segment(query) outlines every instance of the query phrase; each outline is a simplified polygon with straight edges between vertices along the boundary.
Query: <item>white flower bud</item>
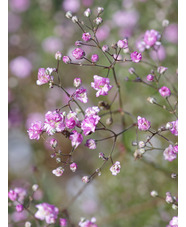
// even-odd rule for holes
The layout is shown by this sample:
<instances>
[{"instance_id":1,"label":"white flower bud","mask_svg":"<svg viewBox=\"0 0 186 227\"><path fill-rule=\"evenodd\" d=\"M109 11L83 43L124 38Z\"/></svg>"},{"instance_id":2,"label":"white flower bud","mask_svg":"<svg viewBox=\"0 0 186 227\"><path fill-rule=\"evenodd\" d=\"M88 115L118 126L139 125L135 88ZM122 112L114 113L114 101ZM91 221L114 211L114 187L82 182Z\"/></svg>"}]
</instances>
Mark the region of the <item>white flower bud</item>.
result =
<instances>
[{"instance_id":1,"label":"white flower bud","mask_svg":"<svg viewBox=\"0 0 186 227\"><path fill-rule=\"evenodd\" d=\"M25 223L25 227L31 227L33 225L28 221L26 222Z\"/></svg>"},{"instance_id":2,"label":"white flower bud","mask_svg":"<svg viewBox=\"0 0 186 227\"><path fill-rule=\"evenodd\" d=\"M40 187L36 184L34 184L33 186L32 184L32 189L34 192L38 190L37 189Z\"/></svg>"},{"instance_id":3,"label":"white flower bud","mask_svg":"<svg viewBox=\"0 0 186 227\"><path fill-rule=\"evenodd\" d=\"M148 102L152 104L156 103L156 99L152 97L148 97L147 100Z\"/></svg>"},{"instance_id":4,"label":"white flower bud","mask_svg":"<svg viewBox=\"0 0 186 227\"><path fill-rule=\"evenodd\" d=\"M171 122L168 122L165 127L167 130L172 129L173 126Z\"/></svg>"},{"instance_id":5,"label":"white flower bud","mask_svg":"<svg viewBox=\"0 0 186 227\"><path fill-rule=\"evenodd\" d=\"M85 17L89 17L91 14L91 10L89 8L84 11L84 15Z\"/></svg>"},{"instance_id":6,"label":"white flower bud","mask_svg":"<svg viewBox=\"0 0 186 227\"><path fill-rule=\"evenodd\" d=\"M162 25L163 27L167 27L169 24L169 20L166 19L162 21Z\"/></svg>"},{"instance_id":7,"label":"white flower bud","mask_svg":"<svg viewBox=\"0 0 186 227\"><path fill-rule=\"evenodd\" d=\"M179 207L175 204L172 204L172 209L177 210L178 208Z\"/></svg>"},{"instance_id":8,"label":"white flower bud","mask_svg":"<svg viewBox=\"0 0 186 227\"><path fill-rule=\"evenodd\" d=\"M98 17L95 19L95 23L98 25L102 23L103 21L104 20L100 17Z\"/></svg>"},{"instance_id":9,"label":"white flower bud","mask_svg":"<svg viewBox=\"0 0 186 227\"><path fill-rule=\"evenodd\" d=\"M72 19L72 20L73 23L77 23L78 21L78 20L77 16L73 16Z\"/></svg>"},{"instance_id":10,"label":"white flower bud","mask_svg":"<svg viewBox=\"0 0 186 227\"><path fill-rule=\"evenodd\" d=\"M73 12L70 11L66 12L65 16L69 19L73 18L72 17L72 13Z\"/></svg>"},{"instance_id":11,"label":"white flower bud","mask_svg":"<svg viewBox=\"0 0 186 227\"><path fill-rule=\"evenodd\" d=\"M145 142L143 141L139 141L138 146L139 144L140 149L141 148L145 147Z\"/></svg>"},{"instance_id":12,"label":"white flower bud","mask_svg":"<svg viewBox=\"0 0 186 227\"><path fill-rule=\"evenodd\" d=\"M103 12L104 10L104 8L103 7L99 7L97 8L98 14L99 14Z\"/></svg>"},{"instance_id":13,"label":"white flower bud","mask_svg":"<svg viewBox=\"0 0 186 227\"><path fill-rule=\"evenodd\" d=\"M158 196L158 192L154 190L152 191L151 191L150 195L153 197L157 197Z\"/></svg>"}]
</instances>

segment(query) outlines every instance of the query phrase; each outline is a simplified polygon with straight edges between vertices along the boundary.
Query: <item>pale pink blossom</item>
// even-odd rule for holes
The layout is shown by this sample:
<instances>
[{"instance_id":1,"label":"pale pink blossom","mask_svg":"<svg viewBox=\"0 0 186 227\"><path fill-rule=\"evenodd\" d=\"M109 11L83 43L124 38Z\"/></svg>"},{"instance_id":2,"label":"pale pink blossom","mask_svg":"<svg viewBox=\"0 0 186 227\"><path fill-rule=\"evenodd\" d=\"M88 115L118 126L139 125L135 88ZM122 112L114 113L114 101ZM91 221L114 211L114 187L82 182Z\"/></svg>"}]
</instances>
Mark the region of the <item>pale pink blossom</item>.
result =
<instances>
[{"instance_id":1,"label":"pale pink blossom","mask_svg":"<svg viewBox=\"0 0 186 227\"><path fill-rule=\"evenodd\" d=\"M88 139L86 142L85 146L86 146L90 149L96 149L96 143L94 139Z\"/></svg>"},{"instance_id":2,"label":"pale pink blossom","mask_svg":"<svg viewBox=\"0 0 186 227\"><path fill-rule=\"evenodd\" d=\"M42 203L37 205L36 204L36 208L39 210L35 213L35 217L40 220L45 220L47 224L54 224L56 221L59 211L59 209L53 205L46 203Z\"/></svg>"},{"instance_id":3,"label":"pale pink blossom","mask_svg":"<svg viewBox=\"0 0 186 227\"><path fill-rule=\"evenodd\" d=\"M160 88L159 91L160 95L163 97L169 97L171 94L171 92L169 88L165 86L164 86Z\"/></svg>"},{"instance_id":4,"label":"pale pink blossom","mask_svg":"<svg viewBox=\"0 0 186 227\"><path fill-rule=\"evenodd\" d=\"M82 87L78 89L77 89L75 93L75 97L80 101L83 103L87 103L88 101L87 94L87 90Z\"/></svg>"},{"instance_id":5,"label":"pale pink blossom","mask_svg":"<svg viewBox=\"0 0 186 227\"><path fill-rule=\"evenodd\" d=\"M70 169L72 172L76 172L77 168L77 165L74 161L71 165L70 163Z\"/></svg>"},{"instance_id":6,"label":"pale pink blossom","mask_svg":"<svg viewBox=\"0 0 186 227\"><path fill-rule=\"evenodd\" d=\"M132 52L130 56L132 61L136 63L140 62L142 58L142 56L140 52L139 54L136 50L135 52Z\"/></svg>"},{"instance_id":7,"label":"pale pink blossom","mask_svg":"<svg viewBox=\"0 0 186 227\"><path fill-rule=\"evenodd\" d=\"M36 121L32 123L30 127L27 131L30 139L32 140L33 139L39 140L40 138L41 133L42 135L43 130L43 126L41 121Z\"/></svg>"},{"instance_id":8,"label":"pale pink blossom","mask_svg":"<svg viewBox=\"0 0 186 227\"><path fill-rule=\"evenodd\" d=\"M75 129L73 132L72 130L72 133L69 138L71 140L72 146L73 147L76 149L82 142L83 141L83 137L82 134L78 133Z\"/></svg>"},{"instance_id":9,"label":"pale pink blossom","mask_svg":"<svg viewBox=\"0 0 186 227\"><path fill-rule=\"evenodd\" d=\"M138 119L138 129L142 131L146 131L151 127L151 123L145 118L143 118L139 116L138 115L137 121Z\"/></svg>"},{"instance_id":10,"label":"pale pink blossom","mask_svg":"<svg viewBox=\"0 0 186 227\"><path fill-rule=\"evenodd\" d=\"M117 161L111 166L110 170L112 173L112 175L116 175L120 172L121 166L119 161Z\"/></svg>"},{"instance_id":11,"label":"pale pink blossom","mask_svg":"<svg viewBox=\"0 0 186 227\"><path fill-rule=\"evenodd\" d=\"M58 177L62 176L64 172L64 168L63 167L59 167L53 170L52 171L53 174Z\"/></svg>"},{"instance_id":12,"label":"pale pink blossom","mask_svg":"<svg viewBox=\"0 0 186 227\"><path fill-rule=\"evenodd\" d=\"M177 158L177 154L175 153L174 148L172 145L168 145L170 146L166 148L163 153L164 157L164 159L169 161L170 162L171 162Z\"/></svg>"},{"instance_id":13,"label":"pale pink blossom","mask_svg":"<svg viewBox=\"0 0 186 227\"><path fill-rule=\"evenodd\" d=\"M112 89L111 88L114 86L110 85L110 81L109 78L99 77L101 76L94 75L94 82L91 82L91 87L95 89L96 91L97 89L96 97L99 97L101 95L106 96L104 95L108 95L108 91Z\"/></svg>"}]
</instances>

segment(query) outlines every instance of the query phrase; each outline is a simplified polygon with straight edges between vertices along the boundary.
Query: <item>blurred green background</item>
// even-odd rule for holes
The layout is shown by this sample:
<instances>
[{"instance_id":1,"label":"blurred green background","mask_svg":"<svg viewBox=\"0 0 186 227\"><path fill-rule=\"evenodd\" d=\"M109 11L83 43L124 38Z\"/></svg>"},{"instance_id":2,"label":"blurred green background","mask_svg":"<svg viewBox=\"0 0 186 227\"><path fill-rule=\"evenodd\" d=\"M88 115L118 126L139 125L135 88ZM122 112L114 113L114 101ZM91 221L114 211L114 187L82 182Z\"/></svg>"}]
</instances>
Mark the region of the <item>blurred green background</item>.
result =
<instances>
[{"instance_id":1,"label":"blurred green background","mask_svg":"<svg viewBox=\"0 0 186 227\"><path fill-rule=\"evenodd\" d=\"M9 188L20 186L30 189L32 184L39 183L40 189L36 203L45 202L54 204L60 208L64 208L83 185L81 181L82 176L90 174L103 163L98 157L99 152L109 153L113 141L100 142L95 150L89 150L82 143L75 152L74 160L78 165L78 171L74 174L67 169L62 177L58 178L53 175L51 171L56 168L57 164L55 160L50 158L52 151L42 139L38 141L30 141L27 134L27 130L31 122L35 120L44 120L44 116L47 111L56 109L66 104L64 94L57 88L49 89L46 84L40 87L36 85L38 68L56 67L55 53L58 49L66 56L75 48L75 40L81 40L82 32L77 26L65 17L65 11L70 10L80 18L87 21L83 14L84 10L89 7L95 12L98 6L104 7L103 18L104 22L98 31L101 45L110 45L126 36L129 38L129 45L131 49L136 50L136 41L143 35L146 30L153 29L162 32L162 21L167 18L170 22L162 38L163 49L161 53L161 65L169 67L161 82L162 86L166 85L172 89L172 84L177 87L177 13L178 2L173 0L116 0L68 0L64 1L60 0L9 0L9 111ZM170 178L171 172L177 172L177 160L170 163L163 158L162 151L155 150L146 153L143 159L135 161L133 155L135 148L131 143L136 139L135 129L128 132L118 140L114 154L114 160L120 161L122 166L121 173L116 176L112 176L109 170L111 164L108 162L101 175L88 185L84 191L69 208L70 216L74 223L78 223L81 217L91 218L96 217L98 226L105 227L157 227L166 226L171 218L178 213L170 205L159 199L150 198L150 191L157 190L164 198L166 192L170 191L173 195L177 196L177 181ZM159 103L164 104L164 100L152 89L139 83L126 82L126 77L131 77L128 71L129 67L135 67L137 73L144 79L151 69L148 65L127 63L116 66L116 72L121 84L121 91L125 110L136 116L144 116L152 122L152 127L155 129L175 119L172 115L161 109L148 103L146 99L150 96L156 97ZM89 104L84 106L97 105L99 100L111 100L116 87L103 99L95 99L95 91L90 86L94 75L104 76L105 72L101 69L66 65L61 62L59 72L63 85L70 91L73 87L73 79L79 76L88 90ZM72 148L68 139L60 138L61 150L67 152ZM10 209L9 220L9 226L24 226L15 220L12 209ZM122 129L117 115L114 115L114 124L109 127L118 132ZM152 52L149 50L143 53L143 58L152 63L155 58ZM166 148L169 144L157 137L153 142L159 147ZM170 139L176 142L176 138L169 133L165 133ZM131 125L131 119L126 116L126 124ZM100 63L106 64L105 60L100 54ZM145 133L139 134L141 140L145 138ZM98 133L95 138L104 135ZM117 108L117 102L113 107ZM106 118L102 118L105 123Z\"/></svg>"}]
</instances>

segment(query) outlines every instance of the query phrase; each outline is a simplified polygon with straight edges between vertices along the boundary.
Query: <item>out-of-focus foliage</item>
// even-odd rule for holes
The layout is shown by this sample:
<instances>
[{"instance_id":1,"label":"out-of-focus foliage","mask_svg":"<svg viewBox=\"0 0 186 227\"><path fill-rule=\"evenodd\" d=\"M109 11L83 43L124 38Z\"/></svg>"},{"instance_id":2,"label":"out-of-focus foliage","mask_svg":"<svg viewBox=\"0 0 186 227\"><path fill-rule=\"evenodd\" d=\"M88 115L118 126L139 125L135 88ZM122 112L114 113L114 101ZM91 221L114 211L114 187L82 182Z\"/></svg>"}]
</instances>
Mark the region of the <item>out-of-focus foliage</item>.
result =
<instances>
[{"instance_id":1,"label":"out-of-focus foliage","mask_svg":"<svg viewBox=\"0 0 186 227\"><path fill-rule=\"evenodd\" d=\"M49 110L54 110L66 104L64 94L58 88L50 89L46 86L36 86L38 68L55 67L57 63L54 57L55 51L60 50L66 56L75 48L74 42L81 39L82 33L78 27L65 17L65 11L71 7L75 14L85 19L83 15L84 10L89 6L94 12L97 6L104 7L103 19L104 23L98 32L102 44L112 44L127 35L131 49L136 49L136 40L142 36L146 30L153 29L163 32L162 21L166 18L171 22L163 34L162 41L163 49L161 55L161 65L169 68L162 80L162 86L166 83L172 89L171 85L177 86L177 1L163 0L150 1L146 0L101 0L76 0L72 7L67 1L55 0L28 0L20 5L22 1L10 0L9 5L9 187L22 186L31 189L31 185L37 183L40 187L40 193L38 197L38 203L42 201L54 204L60 208L66 207L72 198L84 184L80 181L82 176L91 174L95 169L101 165L101 160L97 157L100 151L108 153L113 141L99 143L96 150L89 150L82 143L75 152L74 158L78 166L78 171L74 174L67 169L62 177L56 178L51 172L56 166L55 160L50 158L51 151L46 141L41 139L35 142L28 139L27 130L32 120L44 120L44 114ZM166 192L171 191L175 196L177 192L177 181L170 178L171 172L177 172L177 161L170 163L164 160L162 151L150 151L145 154L143 159L134 161L133 153L135 149L132 145L132 141L135 140L135 130L131 130L118 140L115 151L114 158L120 161L122 165L121 172L117 177L111 175L109 170L111 163L107 163L101 175L92 182L69 208L72 221L77 224L81 217L96 217L98 226L105 227L152 227L165 226L176 213L165 201L150 197L150 191L155 190L164 197ZM124 109L136 116L141 115L145 116L152 122L153 128L157 128L169 121L174 120L169 113L150 104L146 100L148 96L160 97L151 88L138 83L127 82L125 77L130 77L128 70L132 63L117 65L116 71L121 83L121 91L124 102ZM90 87L90 83L93 79L93 75L104 76L105 70L96 68L72 66L60 63L59 72L64 87L71 89L73 85L73 79L79 75L88 91L89 103L85 106L97 105L98 101L95 96L95 91ZM145 78L151 69L148 65L144 66L140 63L134 66L139 75ZM69 140L60 138L61 150L68 153L71 148ZM22 226L13 215L10 208L10 226ZM143 58L153 62L150 57L156 58L150 50L143 53ZM165 148L169 145L160 138L154 141L159 147ZM115 114L113 128L118 132L122 129ZM100 63L106 63L105 59L100 55ZM126 121L130 126L130 118L126 115ZM114 93L110 92L108 98L112 98ZM143 140L143 133L139 134ZM176 141L173 135L171 140ZM103 100L108 100L104 96Z\"/></svg>"}]
</instances>

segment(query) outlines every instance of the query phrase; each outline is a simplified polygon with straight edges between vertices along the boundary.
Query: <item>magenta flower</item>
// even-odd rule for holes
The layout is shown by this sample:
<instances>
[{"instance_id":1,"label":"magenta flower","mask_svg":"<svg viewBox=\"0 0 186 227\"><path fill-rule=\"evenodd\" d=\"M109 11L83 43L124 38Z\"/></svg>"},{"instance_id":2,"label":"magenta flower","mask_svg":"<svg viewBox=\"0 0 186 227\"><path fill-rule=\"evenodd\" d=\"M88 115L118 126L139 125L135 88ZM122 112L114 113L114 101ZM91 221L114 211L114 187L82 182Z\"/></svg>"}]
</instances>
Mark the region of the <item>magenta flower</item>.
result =
<instances>
[{"instance_id":1,"label":"magenta flower","mask_svg":"<svg viewBox=\"0 0 186 227\"><path fill-rule=\"evenodd\" d=\"M90 33L86 32L88 33L83 33L82 38L85 42L86 42L90 41L91 37Z\"/></svg>"},{"instance_id":2,"label":"magenta flower","mask_svg":"<svg viewBox=\"0 0 186 227\"><path fill-rule=\"evenodd\" d=\"M10 190L8 193L8 196L11 201L15 201L18 197L18 195L14 190Z\"/></svg>"},{"instance_id":3,"label":"magenta flower","mask_svg":"<svg viewBox=\"0 0 186 227\"><path fill-rule=\"evenodd\" d=\"M78 60L82 59L85 55L85 54L84 50L80 48L76 48L76 49L72 51L72 53L73 57L77 59Z\"/></svg>"},{"instance_id":4,"label":"magenta flower","mask_svg":"<svg viewBox=\"0 0 186 227\"><path fill-rule=\"evenodd\" d=\"M52 171L53 174L58 177L62 176L64 172L64 168L63 167L59 167L53 170Z\"/></svg>"},{"instance_id":5,"label":"magenta flower","mask_svg":"<svg viewBox=\"0 0 186 227\"><path fill-rule=\"evenodd\" d=\"M75 97L80 101L83 103L87 103L88 101L86 89L85 90L82 86L82 88L77 89L75 93Z\"/></svg>"},{"instance_id":6,"label":"magenta flower","mask_svg":"<svg viewBox=\"0 0 186 227\"><path fill-rule=\"evenodd\" d=\"M160 37L160 35L157 31L152 29L153 30L147 30L144 36L144 42L146 43L146 47L148 48L152 46L157 42Z\"/></svg>"},{"instance_id":7,"label":"magenta flower","mask_svg":"<svg viewBox=\"0 0 186 227\"><path fill-rule=\"evenodd\" d=\"M119 161L116 161L115 164L113 164L110 169L110 170L112 173L112 175L116 175L120 172L121 166Z\"/></svg>"},{"instance_id":8,"label":"magenta flower","mask_svg":"<svg viewBox=\"0 0 186 227\"><path fill-rule=\"evenodd\" d=\"M95 63L99 61L99 56L97 54L93 54L91 57L91 61Z\"/></svg>"},{"instance_id":9,"label":"magenta flower","mask_svg":"<svg viewBox=\"0 0 186 227\"><path fill-rule=\"evenodd\" d=\"M173 145L174 153L178 153L178 145L175 145L174 147Z\"/></svg>"},{"instance_id":10,"label":"magenta flower","mask_svg":"<svg viewBox=\"0 0 186 227\"><path fill-rule=\"evenodd\" d=\"M75 112L71 111L67 114L66 120L65 118L65 123L67 128L72 129L78 124L78 118L76 117L77 115Z\"/></svg>"},{"instance_id":11,"label":"magenta flower","mask_svg":"<svg viewBox=\"0 0 186 227\"><path fill-rule=\"evenodd\" d=\"M71 61L70 57L66 56L63 56L63 62L66 64L70 63Z\"/></svg>"},{"instance_id":12,"label":"magenta flower","mask_svg":"<svg viewBox=\"0 0 186 227\"><path fill-rule=\"evenodd\" d=\"M164 157L164 159L170 161L171 162L177 158L177 154L175 153L174 148L172 145L168 145L170 146L166 148L163 153Z\"/></svg>"},{"instance_id":13,"label":"magenta flower","mask_svg":"<svg viewBox=\"0 0 186 227\"><path fill-rule=\"evenodd\" d=\"M85 144L85 146L86 146L90 149L96 149L96 143L94 139L88 139Z\"/></svg>"},{"instance_id":14,"label":"magenta flower","mask_svg":"<svg viewBox=\"0 0 186 227\"><path fill-rule=\"evenodd\" d=\"M131 53L131 55L130 56L132 61L136 63L140 62L142 58L142 54L137 52L136 50L135 52Z\"/></svg>"},{"instance_id":15,"label":"magenta flower","mask_svg":"<svg viewBox=\"0 0 186 227\"><path fill-rule=\"evenodd\" d=\"M164 86L160 88L159 91L160 95L163 97L169 97L171 94L171 92L169 88L165 86Z\"/></svg>"},{"instance_id":16,"label":"magenta flower","mask_svg":"<svg viewBox=\"0 0 186 227\"><path fill-rule=\"evenodd\" d=\"M148 74L147 77L147 81L151 81L150 82L154 80L154 76L152 74Z\"/></svg>"},{"instance_id":17,"label":"magenta flower","mask_svg":"<svg viewBox=\"0 0 186 227\"><path fill-rule=\"evenodd\" d=\"M70 164L70 169L73 173L74 172L77 170L77 164L73 162L74 163Z\"/></svg>"},{"instance_id":18,"label":"magenta flower","mask_svg":"<svg viewBox=\"0 0 186 227\"><path fill-rule=\"evenodd\" d=\"M61 218L59 219L60 225L60 227L66 227L67 225L67 219Z\"/></svg>"},{"instance_id":19,"label":"magenta flower","mask_svg":"<svg viewBox=\"0 0 186 227\"><path fill-rule=\"evenodd\" d=\"M63 113L60 113L56 111L50 112L52 111L48 111L45 115L45 120L43 129L46 130L46 131L48 135L52 135L56 132L62 132L65 128L64 118Z\"/></svg>"},{"instance_id":20,"label":"magenta flower","mask_svg":"<svg viewBox=\"0 0 186 227\"><path fill-rule=\"evenodd\" d=\"M178 227L178 218L179 217L175 216L170 220L168 227Z\"/></svg>"},{"instance_id":21,"label":"magenta flower","mask_svg":"<svg viewBox=\"0 0 186 227\"><path fill-rule=\"evenodd\" d=\"M171 127L170 132L176 136L178 136L178 119L175 121L170 122L172 125L172 129Z\"/></svg>"},{"instance_id":22,"label":"magenta flower","mask_svg":"<svg viewBox=\"0 0 186 227\"><path fill-rule=\"evenodd\" d=\"M100 119L101 118L97 115L89 115L91 116L86 116L84 120L83 120L81 124L81 128L83 131L84 135L86 135L86 136L90 134L91 132L95 132L96 126L98 123Z\"/></svg>"},{"instance_id":23,"label":"magenta flower","mask_svg":"<svg viewBox=\"0 0 186 227\"><path fill-rule=\"evenodd\" d=\"M22 204L17 204L16 207L16 211L18 212L22 212L24 208Z\"/></svg>"},{"instance_id":24,"label":"magenta flower","mask_svg":"<svg viewBox=\"0 0 186 227\"><path fill-rule=\"evenodd\" d=\"M35 122L31 124L30 128L27 130L29 137L31 140L34 139L39 140L40 138L40 136L43 131L43 127L41 121L35 121Z\"/></svg>"},{"instance_id":25,"label":"magenta flower","mask_svg":"<svg viewBox=\"0 0 186 227\"><path fill-rule=\"evenodd\" d=\"M48 83L51 79L50 75L46 73L46 72L45 68L39 68L38 73L38 80L36 81L37 85L42 85Z\"/></svg>"},{"instance_id":26,"label":"magenta flower","mask_svg":"<svg viewBox=\"0 0 186 227\"><path fill-rule=\"evenodd\" d=\"M145 118L143 118L139 116L137 117L138 123L138 129L142 131L146 131L151 127L151 123Z\"/></svg>"},{"instance_id":27,"label":"magenta flower","mask_svg":"<svg viewBox=\"0 0 186 227\"><path fill-rule=\"evenodd\" d=\"M122 39L124 40L120 40L117 42L117 46L120 48L124 49L128 47L128 40L126 39Z\"/></svg>"},{"instance_id":28,"label":"magenta flower","mask_svg":"<svg viewBox=\"0 0 186 227\"><path fill-rule=\"evenodd\" d=\"M73 83L76 88L80 86L82 82L80 78L75 78L74 81L74 83Z\"/></svg>"},{"instance_id":29,"label":"magenta flower","mask_svg":"<svg viewBox=\"0 0 186 227\"><path fill-rule=\"evenodd\" d=\"M47 224L54 224L56 221L59 211L59 209L53 205L46 203L43 203L36 205L36 208L38 208L38 210L35 214L35 217L40 220L45 220Z\"/></svg>"},{"instance_id":30,"label":"magenta flower","mask_svg":"<svg viewBox=\"0 0 186 227\"><path fill-rule=\"evenodd\" d=\"M94 75L94 82L91 82L91 87L95 89L96 91L97 89L96 97L100 96L101 95L106 96L104 95L108 95L108 91L112 89L111 88L114 86L110 85L110 81L109 78L99 77L101 76Z\"/></svg>"},{"instance_id":31,"label":"magenta flower","mask_svg":"<svg viewBox=\"0 0 186 227\"><path fill-rule=\"evenodd\" d=\"M83 138L82 134L79 133L75 130L71 132L74 134L71 134L69 138L71 141L72 147L76 148L75 149L82 143L83 139Z\"/></svg>"}]
</instances>

